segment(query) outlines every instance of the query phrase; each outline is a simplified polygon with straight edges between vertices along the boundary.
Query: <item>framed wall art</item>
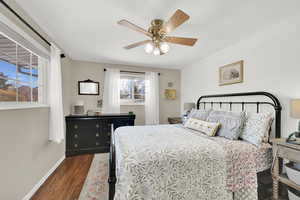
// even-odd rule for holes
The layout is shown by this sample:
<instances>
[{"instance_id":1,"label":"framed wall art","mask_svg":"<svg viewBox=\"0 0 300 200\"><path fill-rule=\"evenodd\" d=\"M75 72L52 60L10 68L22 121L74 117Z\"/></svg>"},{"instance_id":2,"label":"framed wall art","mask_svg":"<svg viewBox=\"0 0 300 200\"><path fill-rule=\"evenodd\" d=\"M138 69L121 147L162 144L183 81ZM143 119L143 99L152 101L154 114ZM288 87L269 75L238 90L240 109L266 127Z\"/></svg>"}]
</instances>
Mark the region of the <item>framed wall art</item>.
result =
<instances>
[{"instance_id":1,"label":"framed wall art","mask_svg":"<svg viewBox=\"0 0 300 200\"><path fill-rule=\"evenodd\" d=\"M219 84L220 86L233 84L238 83L242 83L244 79L244 61L242 60L237 62L236 62L223 66L219 68Z\"/></svg>"}]
</instances>

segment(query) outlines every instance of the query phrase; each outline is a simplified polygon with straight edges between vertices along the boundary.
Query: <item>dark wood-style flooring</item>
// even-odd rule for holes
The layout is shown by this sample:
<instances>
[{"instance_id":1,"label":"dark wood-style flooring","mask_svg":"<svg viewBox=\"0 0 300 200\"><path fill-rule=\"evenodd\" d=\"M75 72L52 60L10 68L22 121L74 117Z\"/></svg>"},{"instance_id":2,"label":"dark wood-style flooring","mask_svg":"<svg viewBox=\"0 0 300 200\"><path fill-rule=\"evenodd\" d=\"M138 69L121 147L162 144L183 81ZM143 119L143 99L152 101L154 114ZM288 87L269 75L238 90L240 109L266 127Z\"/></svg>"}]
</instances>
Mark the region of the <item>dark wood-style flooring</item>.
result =
<instances>
[{"instance_id":1,"label":"dark wood-style flooring","mask_svg":"<svg viewBox=\"0 0 300 200\"><path fill-rule=\"evenodd\" d=\"M79 155L81 156L70 157L66 158L61 164L45 182L40 188L34 195L30 200L77 200L79 196L86 177L90 167L92 161L94 156L92 155Z\"/></svg>"}]
</instances>

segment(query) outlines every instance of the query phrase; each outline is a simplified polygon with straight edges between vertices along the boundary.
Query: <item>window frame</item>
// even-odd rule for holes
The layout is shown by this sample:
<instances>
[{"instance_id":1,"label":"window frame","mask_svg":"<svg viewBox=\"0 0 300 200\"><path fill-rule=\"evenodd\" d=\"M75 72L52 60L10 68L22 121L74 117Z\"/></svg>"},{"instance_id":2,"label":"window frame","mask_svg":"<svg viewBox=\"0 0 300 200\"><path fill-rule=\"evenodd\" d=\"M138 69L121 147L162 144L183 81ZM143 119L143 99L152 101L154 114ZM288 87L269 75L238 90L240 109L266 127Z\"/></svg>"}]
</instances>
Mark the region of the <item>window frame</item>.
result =
<instances>
[{"instance_id":1,"label":"window frame","mask_svg":"<svg viewBox=\"0 0 300 200\"><path fill-rule=\"evenodd\" d=\"M43 57L42 57L28 48L27 48L19 42L15 40L11 37L4 33L0 30L0 34L12 42L15 43L16 47L16 55L15 53L16 59L16 63L10 63L16 66L15 78L11 78L5 77L0 75L0 79L2 79L14 82L16 91L16 101L0 101L0 110L9 109L7 110L14 109L34 108L43 107L47 107L49 106L45 104L46 99L44 93L45 95L46 87L46 82L45 78L46 66L42 66L40 62L41 59L45 59L45 64L49 60ZM29 70L30 68L29 82L20 80L19 77L20 72L18 64L18 48L22 48L29 52L30 53ZM30 101L19 101L19 90L18 86L26 85L30 86ZM33 92L34 86L38 86L38 97L37 101L33 101ZM34 81L33 74L33 69L37 69L38 73L37 71L38 76L36 81ZM38 57L37 58L37 62L38 62L37 66L34 66L32 62L34 56ZM3 62L7 62L5 61L3 60Z\"/></svg>"},{"instance_id":2,"label":"window frame","mask_svg":"<svg viewBox=\"0 0 300 200\"><path fill-rule=\"evenodd\" d=\"M144 102L135 102L134 93L134 88L132 85L131 89L132 93L133 94L131 99L129 100L121 99L121 96L120 99L120 105L123 106L144 106L145 104L145 99ZM122 78L122 77L139 78L143 79L145 82L145 75L143 74L137 74L121 72L120 75L120 82ZM121 93L121 89L120 87L120 91Z\"/></svg>"}]
</instances>

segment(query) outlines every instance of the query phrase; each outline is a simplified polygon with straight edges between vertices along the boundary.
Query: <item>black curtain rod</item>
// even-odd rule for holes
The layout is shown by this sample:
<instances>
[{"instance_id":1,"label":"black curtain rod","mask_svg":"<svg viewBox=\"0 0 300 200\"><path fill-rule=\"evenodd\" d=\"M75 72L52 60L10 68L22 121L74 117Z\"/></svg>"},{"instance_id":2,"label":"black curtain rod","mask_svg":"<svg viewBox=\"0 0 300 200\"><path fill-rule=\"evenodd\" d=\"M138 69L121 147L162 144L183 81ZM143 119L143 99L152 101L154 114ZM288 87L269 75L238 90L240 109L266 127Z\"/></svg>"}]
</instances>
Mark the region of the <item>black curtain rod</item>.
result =
<instances>
[{"instance_id":1,"label":"black curtain rod","mask_svg":"<svg viewBox=\"0 0 300 200\"><path fill-rule=\"evenodd\" d=\"M50 46L51 46L51 43L46 39L35 29L24 19L14 10L3 0L0 0L0 4L1 3L11 12L22 22L32 31L38 36L47 44ZM61 54L61 58L65 58L65 55L63 54Z\"/></svg>"},{"instance_id":2,"label":"black curtain rod","mask_svg":"<svg viewBox=\"0 0 300 200\"><path fill-rule=\"evenodd\" d=\"M123 70L120 70L120 72L127 73L132 73L141 74L145 74L145 72L129 71ZM105 67L104 70L105 71L106 71ZM160 75L160 73L157 74Z\"/></svg>"}]
</instances>

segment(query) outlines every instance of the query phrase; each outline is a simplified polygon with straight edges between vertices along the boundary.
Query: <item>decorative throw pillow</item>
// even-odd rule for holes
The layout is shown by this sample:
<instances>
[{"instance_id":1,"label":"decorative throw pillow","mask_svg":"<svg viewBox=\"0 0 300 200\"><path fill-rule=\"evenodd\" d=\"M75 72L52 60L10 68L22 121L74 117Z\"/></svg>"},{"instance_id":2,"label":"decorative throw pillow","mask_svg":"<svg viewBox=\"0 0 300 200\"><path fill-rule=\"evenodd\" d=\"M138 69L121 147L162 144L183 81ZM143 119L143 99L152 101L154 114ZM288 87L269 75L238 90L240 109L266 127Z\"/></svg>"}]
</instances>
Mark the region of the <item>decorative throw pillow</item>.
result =
<instances>
[{"instance_id":1,"label":"decorative throw pillow","mask_svg":"<svg viewBox=\"0 0 300 200\"><path fill-rule=\"evenodd\" d=\"M273 121L273 114L271 113L247 113L246 118L245 125L243 131L241 135L241 138L246 141L257 146L259 146L262 142L267 141L268 141L269 137L269 131Z\"/></svg>"},{"instance_id":2,"label":"decorative throw pillow","mask_svg":"<svg viewBox=\"0 0 300 200\"><path fill-rule=\"evenodd\" d=\"M207 121L211 122L220 123L221 127L218 133L218 136L220 136L233 140L237 140L241 134L245 119L245 112L238 112L240 113L225 111L218 111L212 110L214 111L211 111L207 119Z\"/></svg>"},{"instance_id":3,"label":"decorative throw pillow","mask_svg":"<svg viewBox=\"0 0 300 200\"><path fill-rule=\"evenodd\" d=\"M208 116L209 116L210 111L211 113L211 109L209 110L202 110L192 109L189 115L188 114L188 118L194 118L199 119L203 121L206 121Z\"/></svg>"},{"instance_id":4,"label":"decorative throw pillow","mask_svg":"<svg viewBox=\"0 0 300 200\"><path fill-rule=\"evenodd\" d=\"M220 123L215 123L203 121L195 118L189 118L186 122L184 126L187 128L188 128L199 131L209 136L215 136L220 126Z\"/></svg>"}]
</instances>

